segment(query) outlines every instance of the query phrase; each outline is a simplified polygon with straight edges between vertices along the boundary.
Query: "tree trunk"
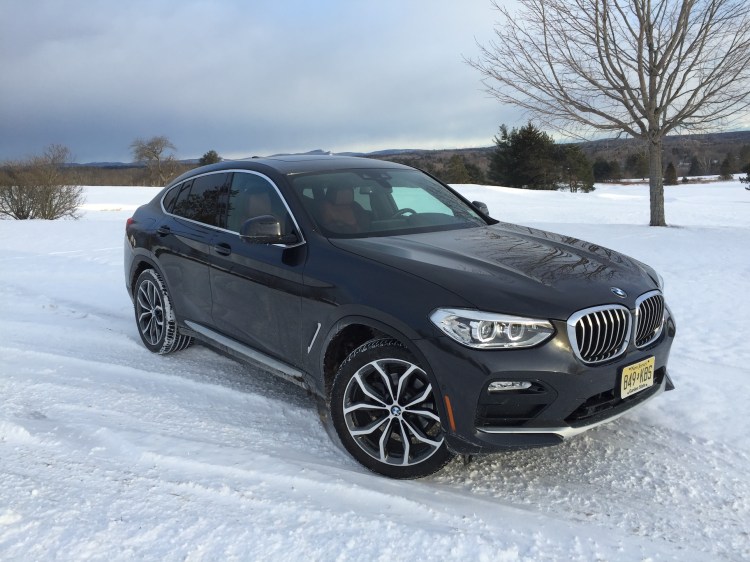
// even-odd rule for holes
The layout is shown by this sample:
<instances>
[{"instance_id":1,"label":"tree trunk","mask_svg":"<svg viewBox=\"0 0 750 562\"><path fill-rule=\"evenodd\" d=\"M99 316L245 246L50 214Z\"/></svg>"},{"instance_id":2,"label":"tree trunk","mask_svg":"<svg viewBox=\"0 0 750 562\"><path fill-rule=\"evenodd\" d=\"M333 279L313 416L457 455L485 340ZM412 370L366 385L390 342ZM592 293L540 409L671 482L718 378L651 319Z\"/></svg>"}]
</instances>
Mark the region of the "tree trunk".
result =
<instances>
[{"instance_id":1,"label":"tree trunk","mask_svg":"<svg viewBox=\"0 0 750 562\"><path fill-rule=\"evenodd\" d=\"M665 218L664 199L663 173L662 160L662 136L654 136L648 141L649 161L650 211L650 226L666 226Z\"/></svg>"}]
</instances>

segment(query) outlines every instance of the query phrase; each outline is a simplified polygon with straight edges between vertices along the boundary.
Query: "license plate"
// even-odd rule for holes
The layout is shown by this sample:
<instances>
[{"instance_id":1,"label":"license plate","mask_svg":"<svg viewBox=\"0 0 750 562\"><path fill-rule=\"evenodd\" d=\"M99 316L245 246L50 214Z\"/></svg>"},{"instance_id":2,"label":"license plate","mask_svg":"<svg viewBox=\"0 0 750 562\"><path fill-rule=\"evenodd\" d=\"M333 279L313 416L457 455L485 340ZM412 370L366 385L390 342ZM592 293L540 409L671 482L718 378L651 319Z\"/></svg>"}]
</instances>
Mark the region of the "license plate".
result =
<instances>
[{"instance_id":1,"label":"license plate","mask_svg":"<svg viewBox=\"0 0 750 562\"><path fill-rule=\"evenodd\" d=\"M622 371L620 387L620 395L623 399L635 394L652 386L654 382L655 358L650 357L637 363L624 367Z\"/></svg>"}]
</instances>

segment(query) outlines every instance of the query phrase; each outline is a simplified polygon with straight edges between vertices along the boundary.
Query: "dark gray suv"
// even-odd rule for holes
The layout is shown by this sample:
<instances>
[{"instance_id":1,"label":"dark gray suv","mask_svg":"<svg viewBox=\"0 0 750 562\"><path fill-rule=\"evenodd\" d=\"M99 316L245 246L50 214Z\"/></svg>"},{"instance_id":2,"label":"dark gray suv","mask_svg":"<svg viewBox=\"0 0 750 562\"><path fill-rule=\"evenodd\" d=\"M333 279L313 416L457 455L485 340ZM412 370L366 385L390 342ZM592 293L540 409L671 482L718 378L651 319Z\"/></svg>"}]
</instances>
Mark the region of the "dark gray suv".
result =
<instances>
[{"instance_id":1,"label":"dark gray suv","mask_svg":"<svg viewBox=\"0 0 750 562\"><path fill-rule=\"evenodd\" d=\"M407 166L367 159L322 156L265 158L222 163L193 170L177 178L128 220L125 250L125 281L134 303L136 323L145 347L162 354L186 347L195 339L305 387L320 398L344 447L364 466L395 479L421 477L439 469L455 454L474 454L554 444L622 414L672 386L666 365L676 326L663 297L661 279L653 269L633 259L594 244L493 219L481 203L468 201L433 177Z\"/></svg>"}]
</instances>

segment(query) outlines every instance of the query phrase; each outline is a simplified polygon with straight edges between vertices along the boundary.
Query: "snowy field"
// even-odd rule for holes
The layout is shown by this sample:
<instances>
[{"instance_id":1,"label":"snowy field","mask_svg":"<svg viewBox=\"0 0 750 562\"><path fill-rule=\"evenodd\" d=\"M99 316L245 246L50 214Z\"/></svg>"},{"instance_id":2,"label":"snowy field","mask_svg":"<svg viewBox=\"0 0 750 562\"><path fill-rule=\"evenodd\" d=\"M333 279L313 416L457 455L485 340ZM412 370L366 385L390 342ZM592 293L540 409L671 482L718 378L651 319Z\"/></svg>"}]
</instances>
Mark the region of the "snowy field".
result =
<instances>
[{"instance_id":1,"label":"snowy field","mask_svg":"<svg viewBox=\"0 0 750 562\"><path fill-rule=\"evenodd\" d=\"M156 188L89 187L81 221L0 221L0 561L72 560L357 560L617 561L662 560L699 561L750 560L750 345L745 330L750 313L750 192L736 182L667 187L666 196L667 228L648 228L648 186L601 186L592 194L549 193L476 186L456 186L470 198L485 201L494 217L576 236L619 250L654 266L666 279L666 298L676 317L678 330L669 368L677 389L654 400L644 408L557 447L483 457L466 466L458 459L436 476L419 481L393 482L365 471L330 440L309 397L298 388L234 362L198 345L167 357L151 355L140 343L123 279L122 248L125 221L135 207L153 197Z\"/></svg>"}]
</instances>

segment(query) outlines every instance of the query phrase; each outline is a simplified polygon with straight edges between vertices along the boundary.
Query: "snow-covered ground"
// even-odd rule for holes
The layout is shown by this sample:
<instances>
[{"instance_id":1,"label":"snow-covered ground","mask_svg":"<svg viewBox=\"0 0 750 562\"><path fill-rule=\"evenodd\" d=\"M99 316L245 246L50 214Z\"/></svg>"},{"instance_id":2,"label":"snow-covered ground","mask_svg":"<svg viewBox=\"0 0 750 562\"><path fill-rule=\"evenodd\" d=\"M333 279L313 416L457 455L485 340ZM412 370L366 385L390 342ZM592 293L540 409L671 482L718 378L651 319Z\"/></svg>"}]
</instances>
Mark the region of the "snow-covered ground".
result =
<instances>
[{"instance_id":1,"label":"snow-covered ground","mask_svg":"<svg viewBox=\"0 0 750 562\"><path fill-rule=\"evenodd\" d=\"M88 187L84 218L78 221L0 221L0 560L584 560L750 560L750 346L745 328L750 317L750 193L736 182L667 187L666 198L668 228L648 228L648 186L601 186L592 194L549 193L476 186L456 186L471 199L486 201L493 216L583 238L622 251L654 266L665 277L667 298L679 324L669 369L677 387L639 410L557 447L478 458L467 467L458 459L434 477L418 481L394 482L363 470L330 440L311 401L302 390L197 346L166 357L151 355L140 343L123 283L122 254L124 223L134 208L154 196L156 188Z\"/></svg>"}]
</instances>

